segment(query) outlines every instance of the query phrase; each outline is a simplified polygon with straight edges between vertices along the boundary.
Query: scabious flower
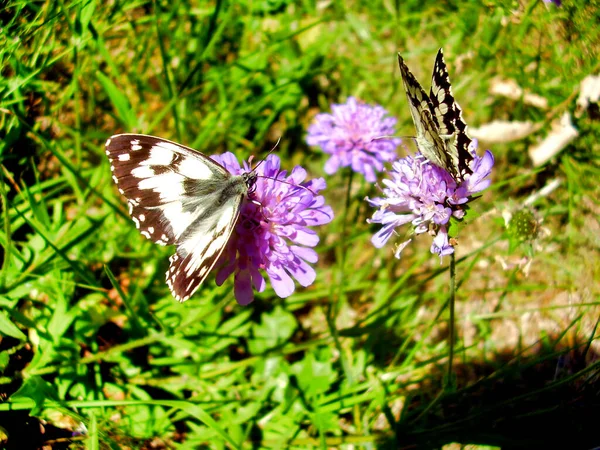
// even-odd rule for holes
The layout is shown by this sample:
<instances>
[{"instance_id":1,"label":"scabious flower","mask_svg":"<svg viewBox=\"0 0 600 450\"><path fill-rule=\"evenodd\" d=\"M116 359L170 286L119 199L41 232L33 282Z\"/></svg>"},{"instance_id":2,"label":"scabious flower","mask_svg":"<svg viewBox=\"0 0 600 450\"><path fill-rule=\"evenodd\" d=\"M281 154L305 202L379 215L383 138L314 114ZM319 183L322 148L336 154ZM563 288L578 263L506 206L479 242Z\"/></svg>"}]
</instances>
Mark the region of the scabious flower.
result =
<instances>
[{"instance_id":1,"label":"scabious flower","mask_svg":"<svg viewBox=\"0 0 600 450\"><path fill-rule=\"evenodd\" d=\"M378 223L383 226L371 239L374 246L380 249L395 233L395 228L409 223L413 225L415 234L429 233L434 236L430 251L442 257L454 253L454 248L449 239L448 232L451 217L461 220L473 195L487 188L491 182L488 178L494 163L493 154L488 150L481 158L475 154L476 143L474 139L470 149L474 158L471 164L472 174L468 176L459 184L444 170L431 163L418 153L415 157L408 156L393 163L389 179L383 179L383 197L366 199L371 206L378 208L369 221L371 223ZM398 259L402 251L412 240L408 239L397 246L395 255Z\"/></svg>"},{"instance_id":2,"label":"scabious flower","mask_svg":"<svg viewBox=\"0 0 600 450\"><path fill-rule=\"evenodd\" d=\"M393 117L388 116L388 112L381 106L373 106L360 103L353 97L349 97L345 104L332 105L332 114L322 113L316 116L314 122L308 129L307 143L311 146L318 146L326 153L331 155L325 165L325 173L334 174L339 168L350 166L353 171L363 174L368 182L376 182L376 172L383 171L383 162L390 162L396 159L396 148L402 141L398 138L392 138L388 136L395 134L395 127L397 120Z\"/></svg>"},{"instance_id":3,"label":"scabious flower","mask_svg":"<svg viewBox=\"0 0 600 450\"><path fill-rule=\"evenodd\" d=\"M266 283L260 271L265 271L277 295L283 299L295 291L294 279L304 287L312 285L317 275L309 263L316 263L319 255L312 249L319 241L316 232L308 227L329 223L333 218L333 211L317 193L327 186L322 178L305 181L306 171L298 165L289 174L280 170L280 159L275 155L269 155L265 161L256 168L258 176L254 191L249 193L249 200L243 204L238 222L230 240L218 263L219 270L216 276L217 285L221 285L230 275L234 273L234 293L239 304L246 305L254 300L253 286L259 292L265 291ZM228 152L211 158L221 164L231 173L237 175L250 171L250 164L244 161L242 168L234 155Z\"/></svg>"}]
</instances>

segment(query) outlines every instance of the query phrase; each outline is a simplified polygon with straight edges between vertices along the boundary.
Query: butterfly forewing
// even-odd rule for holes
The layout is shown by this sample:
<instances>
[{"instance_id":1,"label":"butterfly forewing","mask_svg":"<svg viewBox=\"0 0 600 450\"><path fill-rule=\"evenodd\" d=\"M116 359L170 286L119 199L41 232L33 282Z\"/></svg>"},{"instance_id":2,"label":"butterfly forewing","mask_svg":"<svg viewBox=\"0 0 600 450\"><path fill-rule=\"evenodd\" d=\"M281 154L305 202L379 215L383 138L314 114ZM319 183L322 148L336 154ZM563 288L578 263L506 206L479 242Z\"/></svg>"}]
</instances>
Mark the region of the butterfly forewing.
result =
<instances>
[{"instance_id":1,"label":"butterfly forewing","mask_svg":"<svg viewBox=\"0 0 600 450\"><path fill-rule=\"evenodd\" d=\"M109 158L114 179L120 191L128 200L130 214L136 226L145 237L161 245L177 245L176 253L171 257L171 264L167 274L167 283L176 299L183 302L193 294L214 266L225 247L232 233L239 215L241 202L248 191L247 178L240 176L233 176L222 166L193 149L153 136L130 134L112 136L106 143L106 152Z\"/></svg>"},{"instance_id":2,"label":"butterfly forewing","mask_svg":"<svg viewBox=\"0 0 600 450\"><path fill-rule=\"evenodd\" d=\"M451 86L445 62L441 48L437 55L434 66L432 77L430 93L429 97L433 107L434 113L438 121L441 135L451 136L456 131L455 122L456 118L455 109L457 105L452 94Z\"/></svg>"},{"instance_id":3,"label":"butterfly forewing","mask_svg":"<svg viewBox=\"0 0 600 450\"><path fill-rule=\"evenodd\" d=\"M440 135L448 139L450 147L454 146L456 150L456 156L459 164L458 171L463 177L466 173L473 173L468 164L473 158L469 150L471 139L467 132L467 126L462 116L462 110L454 97L449 76L442 49L439 49L435 62L432 77L430 94L430 98L440 131Z\"/></svg>"},{"instance_id":4,"label":"butterfly forewing","mask_svg":"<svg viewBox=\"0 0 600 450\"><path fill-rule=\"evenodd\" d=\"M433 116L434 112L433 107L428 96L420 84L404 62L403 58L398 53L398 60L403 82L409 105L412 117L418 132L421 131L419 127L421 116L421 111L428 110Z\"/></svg>"}]
</instances>

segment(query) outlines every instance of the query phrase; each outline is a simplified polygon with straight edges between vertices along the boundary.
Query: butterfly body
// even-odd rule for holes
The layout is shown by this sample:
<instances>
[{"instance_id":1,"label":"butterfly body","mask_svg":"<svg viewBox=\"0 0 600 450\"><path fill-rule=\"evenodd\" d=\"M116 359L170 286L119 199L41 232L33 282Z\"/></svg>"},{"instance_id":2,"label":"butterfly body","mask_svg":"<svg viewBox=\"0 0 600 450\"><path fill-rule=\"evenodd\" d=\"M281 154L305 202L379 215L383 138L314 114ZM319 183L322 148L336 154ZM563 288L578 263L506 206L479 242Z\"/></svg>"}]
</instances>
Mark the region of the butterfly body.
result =
<instances>
[{"instance_id":1,"label":"butterfly body","mask_svg":"<svg viewBox=\"0 0 600 450\"><path fill-rule=\"evenodd\" d=\"M176 253L170 258L170 266L166 275L166 281L174 297L180 301L185 301L194 293L215 265L226 246L238 220L242 203L247 196L253 192L256 176L255 172L233 175L215 161L192 149L158 137L135 134L121 134L110 137L106 143L106 153L110 161L113 178L121 194L127 198L131 217L142 235L160 245L177 245Z\"/></svg>"},{"instance_id":2,"label":"butterfly body","mask_svg":"<svg viewBox=\"0 0 600 450\"><path fill-rule=\"evenodd\" d=\"M402 57L398 53L398 60L412 118L417 131L416 140L417 145L422 155L434 164L444 169L459 183L472 171L469 164L473 158L469 149L471 140L467 133L467 126L462 117L462 110L454 98L442 50L439 49L434 66L430 93L427 94L405 63Z\"/></svg>"}]
</instances>

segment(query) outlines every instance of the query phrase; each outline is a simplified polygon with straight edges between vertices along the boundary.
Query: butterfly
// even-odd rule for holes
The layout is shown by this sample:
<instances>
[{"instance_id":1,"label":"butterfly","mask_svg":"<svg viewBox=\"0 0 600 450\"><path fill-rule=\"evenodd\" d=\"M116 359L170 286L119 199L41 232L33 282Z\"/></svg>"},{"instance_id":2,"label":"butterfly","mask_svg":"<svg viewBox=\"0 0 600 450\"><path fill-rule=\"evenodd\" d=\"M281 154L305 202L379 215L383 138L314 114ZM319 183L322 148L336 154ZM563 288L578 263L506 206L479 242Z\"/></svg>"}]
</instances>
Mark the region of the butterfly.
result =
<instances>
[{"instance_id":1,"label":"butterfly","mask_svg":"<svg viewBox=\"0 0 600 450\"><path fill-rule=\"evenodd\" d=\"M416 142L421 154L431 162L445 170L459 183L464 180L465 176L472 173L470 166L473 156L469 149L471 139L467 133L467 126L462 117L462 110L454 98L448 73L441 48L436 57L433 71L430 94L428 95L405 64L403 58L398 53L398 61L412 117L417 131Z\"/></svg>"},{"instance_id":2,"label":"butterfly","mask_svg":"<svg viewBox=\"0 0 600 450\"><path fill-rule=\"evenodd\" d=\"M106 140L105 149L110 162L113 179L122 195L127 198L131 218L142 235L160 245L176 245L176 251L170 258L170 266L166 274L166 282L174 297L181 302L188 300L208 275L225 249L237 222L244 199L254 192L257 175L253 171L234 176L220 164L195 150L161 138L138 134L117 134Z\"/></svg>"}]
</instances>

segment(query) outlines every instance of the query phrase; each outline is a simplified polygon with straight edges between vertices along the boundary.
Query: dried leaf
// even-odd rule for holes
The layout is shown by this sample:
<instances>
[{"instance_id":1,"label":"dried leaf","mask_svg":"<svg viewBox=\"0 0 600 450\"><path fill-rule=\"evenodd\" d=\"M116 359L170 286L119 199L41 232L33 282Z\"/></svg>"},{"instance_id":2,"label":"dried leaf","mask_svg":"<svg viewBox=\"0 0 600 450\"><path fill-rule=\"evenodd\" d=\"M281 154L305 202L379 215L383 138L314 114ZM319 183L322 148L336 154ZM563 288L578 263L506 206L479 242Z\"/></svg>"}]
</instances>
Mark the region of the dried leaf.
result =
<instances>
[{"instance_id":1,"label":"dried leaf","mask_svg":"<svg viewBox=\"0 0 600 450\"><path fill-rule=\"evenodd\" d=\"M529 149L529 155L535 167L542 165L558 153L563 149L578 136L578 131L573 127L569 113L565 112L559 121L554 122L551 130L547 137L539 144Z\"/></svg>"},{"instance_id":2,"label":"dried leaf","mask_svg":"<svg viewBox=\"0 0 600 450\"><path fill-rule=\"evenodd\" d=\"M580 94L577 100L575 116L580 117L589 108L591 104L598 104L600 100L600 76L589 75L580 82Z\"/></svg>"},{"instance_id":3,"label":"dried leaf","mask_svg":"<svg viewBox=\"0 0 600 450\"><path fill-rule=\"evenodd\" d=\"M525 104L536 107L540 109L548 109L548 103L547 99L539 95L526 92L513 80L493 79L490 88L490 93L497 96L502 96L514 100L518 100L522 99Z\"/></svg>"},{"instance_id":4,"label":"dried leaf","mask_svg":"<svg viewBox=\"0 0 600 450\"><path fill-rule=\"evenodd\" d=\"M487 143L502 143L515 141L521 139L538 130L542 126L529 121L520 122L518 121L503 121L497 120L476 128L469 128L469 132L474 138Z\"/></svg>"}]
</instances>

